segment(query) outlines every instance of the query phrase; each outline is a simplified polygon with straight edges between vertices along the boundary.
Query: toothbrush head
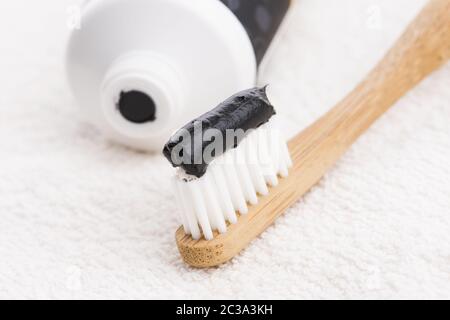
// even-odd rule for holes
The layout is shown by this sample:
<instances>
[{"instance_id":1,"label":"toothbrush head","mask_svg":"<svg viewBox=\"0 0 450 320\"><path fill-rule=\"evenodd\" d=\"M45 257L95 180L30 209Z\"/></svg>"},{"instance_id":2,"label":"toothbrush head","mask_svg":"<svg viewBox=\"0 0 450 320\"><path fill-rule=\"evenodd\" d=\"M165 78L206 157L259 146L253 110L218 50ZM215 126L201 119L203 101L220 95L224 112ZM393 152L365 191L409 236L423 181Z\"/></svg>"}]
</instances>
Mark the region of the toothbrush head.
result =
<instances>
[{"instance_id":1,"label":"toothbrush head","mask_svg":"<svg viewBox=\"0 0 450 320\"><path fill-rule=\"evenodd\" d=\"M191 122L174 134L164 148L164 154L177 170L173 180L173 185L180 208L180 219L183 225L176 238L183 238L191 244L196 241L204 241L209 242L226 235L245 219L251 210L255 206L279 184L280 178L287 177L292 163L286 142L271 121L276 112L269 101L264 87L247 90L239 93L226 100L214 109ZM203 266L190 260L197 259L202 254L195 254L191 246L184 246L178 242L180 251L192 258L185 258L190 265ZM219 252L208 245L206 252Z\"/></svg>"}]
</instances>

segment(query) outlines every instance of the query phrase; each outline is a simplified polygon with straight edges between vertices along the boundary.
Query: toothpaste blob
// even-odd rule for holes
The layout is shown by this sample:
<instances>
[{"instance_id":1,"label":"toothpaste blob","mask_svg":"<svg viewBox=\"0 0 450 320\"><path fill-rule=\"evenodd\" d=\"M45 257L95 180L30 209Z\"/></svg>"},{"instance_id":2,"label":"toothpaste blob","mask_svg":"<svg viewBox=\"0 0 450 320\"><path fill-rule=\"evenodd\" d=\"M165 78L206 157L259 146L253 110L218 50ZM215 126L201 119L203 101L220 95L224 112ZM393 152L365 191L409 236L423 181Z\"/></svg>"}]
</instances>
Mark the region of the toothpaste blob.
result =
<instances>
[{"instance_id":1,"label":"toothpaste blob","mask_svg":"<svg viewBox=\"0 0 450 320\"><path fill-rule=\"evenodd\" d=\"M272 116L276 114L275 109L269 101L266 92L266 87L261 88L254 88L240 92L228 99L212 110L187 124L173 135L164 147L163 154L173 166L182 168L186 174L200 178L206 173L209 164L213 160L229 150L236 148L247 135L250 130L258 128L269 121Z\"/></svg>"}]
</instances>

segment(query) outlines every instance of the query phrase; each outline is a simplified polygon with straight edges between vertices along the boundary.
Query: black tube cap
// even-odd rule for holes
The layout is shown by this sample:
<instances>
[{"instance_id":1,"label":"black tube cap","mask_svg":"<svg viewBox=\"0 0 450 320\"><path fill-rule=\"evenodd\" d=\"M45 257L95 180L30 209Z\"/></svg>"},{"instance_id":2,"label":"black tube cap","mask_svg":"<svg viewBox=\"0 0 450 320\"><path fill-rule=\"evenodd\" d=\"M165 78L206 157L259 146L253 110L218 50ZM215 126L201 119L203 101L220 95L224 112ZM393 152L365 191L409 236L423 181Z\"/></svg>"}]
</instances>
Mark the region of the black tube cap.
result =
<instances>
[{"instance_id":1,"label":"black tube cap","mask_svg":"<svg viewBox=\"0 0 450 320\"><path fill-rule=\"evenodd\" d=\"M122 116L129 121L133 123L140 124L151 122L156 120L156 106L152 98L146 94L140 91L132 90L134 91L121 92L117 107Z\"/></svg>"}]
</instances>

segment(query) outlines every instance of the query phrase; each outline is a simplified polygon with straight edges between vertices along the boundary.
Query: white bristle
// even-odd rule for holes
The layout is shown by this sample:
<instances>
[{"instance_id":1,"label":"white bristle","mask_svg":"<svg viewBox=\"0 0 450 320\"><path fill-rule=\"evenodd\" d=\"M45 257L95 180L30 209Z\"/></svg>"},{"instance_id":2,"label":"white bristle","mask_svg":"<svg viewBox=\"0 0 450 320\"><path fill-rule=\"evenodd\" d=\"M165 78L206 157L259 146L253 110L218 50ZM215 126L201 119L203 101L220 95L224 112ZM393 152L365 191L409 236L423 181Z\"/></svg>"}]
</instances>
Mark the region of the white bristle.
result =
<instances>
[{"instance_id":1,"label":"white bristle","mask_svg":"<svg viewBox=\"0 0 450 320\"><path fill-rule=\"evenodd\" d=\"M185 233L191 235L193 239L199 240L203 234L206 240L212 240L214 236L213 232L225 233L227 229L227 223L233 224L237 222L237 213L244 215L249 211L248 204L254 205L258 203L258 195L264 196L269 193L268 186L275 186L279 183L278 177L286 177L292 164L286 142L281 136L278 130L272 129L271 125L267 124L252 132L243 139L237 148L228 151L223 155L212 161L205 175L200 178L191 177L187 180L185 173L174 178L175 189L181 209L181 219Z\"/></svg>"}]
</instances>

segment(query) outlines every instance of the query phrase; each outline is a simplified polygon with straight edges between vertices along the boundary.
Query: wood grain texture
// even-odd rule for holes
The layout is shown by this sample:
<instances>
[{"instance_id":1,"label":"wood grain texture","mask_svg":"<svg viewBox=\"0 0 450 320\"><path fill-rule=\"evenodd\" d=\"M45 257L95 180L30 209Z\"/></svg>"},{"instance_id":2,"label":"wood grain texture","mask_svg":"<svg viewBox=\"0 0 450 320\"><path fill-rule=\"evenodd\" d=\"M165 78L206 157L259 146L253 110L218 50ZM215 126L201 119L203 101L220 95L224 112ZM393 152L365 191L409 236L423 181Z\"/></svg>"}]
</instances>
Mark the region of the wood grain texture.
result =
<instances>
[{"instance_id":1,"label":"wood grain texture","mask_svg":"<svg viewBox=\"0 0 450 320\"><path fill-rule=\"evenodd\" d=\"M394 46L368 76L343 100L315 123L292 139L288 144L294 163L289 177L280 180L280 184L272 189L269 196L261 197L258 205L251 207L248 215L240 216L237 224L229 225L227 234L217 234L212 241L194 240L180 228L176 233L176 241L183 260L191 266L201 268L217 266L231 259L264 231L287 209L302 197L310 188L314 186L361 134L365 132L370 126L375 121L411 89L450 58L450 0L431 0Z\"/></svg>"}]
</instances>

